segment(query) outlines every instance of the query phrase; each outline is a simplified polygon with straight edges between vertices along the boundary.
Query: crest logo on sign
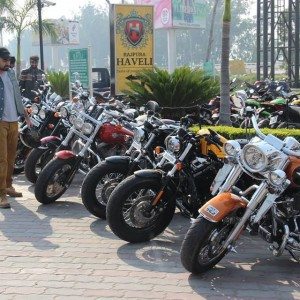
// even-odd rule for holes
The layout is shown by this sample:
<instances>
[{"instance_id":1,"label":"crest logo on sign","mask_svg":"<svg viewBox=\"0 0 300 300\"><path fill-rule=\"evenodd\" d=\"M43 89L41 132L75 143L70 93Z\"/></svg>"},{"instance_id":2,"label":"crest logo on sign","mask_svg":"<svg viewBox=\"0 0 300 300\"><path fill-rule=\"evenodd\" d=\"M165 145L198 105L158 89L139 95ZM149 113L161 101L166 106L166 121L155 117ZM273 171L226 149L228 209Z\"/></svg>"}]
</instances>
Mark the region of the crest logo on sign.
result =
<instances>
[{"instance_id":1,"label":"crest logo on sign","mask_svg":"<svg viewBox=\"0 0 300 300\"><path fill-rule=\"evenodd\" d=\"M130 18L131 19L126 20L125 23L125 34L129 43L130 43L134 46L138 45L141 41L143 37L144 33L144 28L142 20Z\"/></svg>"},{"instance_id":2,"label":"crest logo on sign","mask_svg":"<svg viewBox=\"0 0 300 300\"><path fill-rule=\"evenodd\" d=\"M129 15L125 16L121 13L117 14L116 23L116 33L121 35L122 44L126 47L132 47L137 48L144 47L147 43L149 34L152 34L153 26L152 20L152 16L148 14L142 17L134 9Z\"/></svg>"}]
</instances>

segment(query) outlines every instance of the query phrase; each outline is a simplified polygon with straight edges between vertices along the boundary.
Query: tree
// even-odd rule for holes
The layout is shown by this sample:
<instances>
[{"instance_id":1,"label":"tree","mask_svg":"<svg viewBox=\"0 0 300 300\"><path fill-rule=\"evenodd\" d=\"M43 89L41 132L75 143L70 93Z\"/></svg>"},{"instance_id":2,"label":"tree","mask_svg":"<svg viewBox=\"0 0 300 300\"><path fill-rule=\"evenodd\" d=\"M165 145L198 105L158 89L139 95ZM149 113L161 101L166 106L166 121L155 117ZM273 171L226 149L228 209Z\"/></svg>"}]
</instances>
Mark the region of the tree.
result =
<instances>
[{"instance_id":1,"label":"tree","mask_svg":"<svg viewBox=\"0 0 300 300\"><path fill-rule=\"evenodd\" d=\"M230 88L229 65L230 41L230 36L231 14L231 0L225 0L225 5L223 18L222 35L222 42L221 65L221 90L220 111L220 115L219 120L221 125L231 125L230 116Z\"/></svg>"},{"instance_id":2,"label":"tree","mask_svg":"<svg viewBox=\"0 0 300 300\"><path fill-rule=\"evenodd\" d=\"M212 13L210 28L209 36L208 45L206 56L205 62L206 60L206 62L210 60L211 54L212 46L214 39L214 30L216 15L217 11L217 7L219 4L220 0L214 0L214 3Z\"/></svg>"},{"instance_id":3,"label":"tree","mask_svg":"<svg viewBox=\"0 0 300 300\"><path fill-rule=\"evenodd\" d=\"M8 5L5 6L5 13L3 18L2 16L3 23L7 31L12 33L16 33L17 39L16 69L17 79L20 74L21 50L21 40L22 34L26 29L30 28L37 32L39 29L38 22L34 15L34 10L37 9L37 4L36 0L26 0L23 6L20 8L12 1L8 0ZM43 20L42 25L42 32L51 36L55 37L56 35L54 24L47 20ZM1 1L5 0L0 0Z\"/></svg>"}]
</instances>

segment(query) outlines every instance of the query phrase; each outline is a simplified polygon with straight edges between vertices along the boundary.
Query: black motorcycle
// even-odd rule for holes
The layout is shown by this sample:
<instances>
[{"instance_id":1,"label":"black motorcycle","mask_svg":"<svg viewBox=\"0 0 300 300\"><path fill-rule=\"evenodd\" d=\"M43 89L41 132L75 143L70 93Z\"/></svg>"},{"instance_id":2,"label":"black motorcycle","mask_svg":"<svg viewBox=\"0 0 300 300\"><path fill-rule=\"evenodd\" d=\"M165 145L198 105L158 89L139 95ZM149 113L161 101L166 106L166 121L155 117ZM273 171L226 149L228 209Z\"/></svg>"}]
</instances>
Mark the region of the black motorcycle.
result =
<instances>
[{"instance_id":1,"label":"black motorcycle","mask_svg":"<svg viewBox=\"0 0 300 300\"><path fill-rule=\"evenodd\" d=\"M219 169L223 163L215 154L209 151L207 155L203 155L203 148L200 146L202 141L215 146L219 149L223 146L218 134L212 131L207 135L192 135L182 128L180 128L177 135L171 135L166 140L166 150L162 158L168 161L171 166L171 171L166 171L159 169L138 171L128 177L117 186L112 193L107 204L107 212L106 216L111 229L117 236L126 241L131 242L142 242L150 240L162 232L169 224L174 214L176 205L187 217L193 217L197 216L199 207L210 198L210 185Z\"/></svg>"},{"instance_id":2,"label":"black motorcycle","mask_svg":"<svg viewBox=\"0 0 300 300\"><path fill-rule=\"evenodd\" d=\"M137 127L134 132L134 139L132 144L125 156L113 156L109 157L91 169L91 170L86 176L83 182L81 192L82 201L88 211L99 218L106 219L106 206L109 196L117 185L123 180L138 170L146 168L155 168L157 161L157 155L155 151L155 147L160 153L163 147L164 149L164 141L167 136L173 132L178 126L171 124L168 125L164 123L156 118L150 118L149 121L144 122L143 128Z\"/></svg>"}]
</instances>

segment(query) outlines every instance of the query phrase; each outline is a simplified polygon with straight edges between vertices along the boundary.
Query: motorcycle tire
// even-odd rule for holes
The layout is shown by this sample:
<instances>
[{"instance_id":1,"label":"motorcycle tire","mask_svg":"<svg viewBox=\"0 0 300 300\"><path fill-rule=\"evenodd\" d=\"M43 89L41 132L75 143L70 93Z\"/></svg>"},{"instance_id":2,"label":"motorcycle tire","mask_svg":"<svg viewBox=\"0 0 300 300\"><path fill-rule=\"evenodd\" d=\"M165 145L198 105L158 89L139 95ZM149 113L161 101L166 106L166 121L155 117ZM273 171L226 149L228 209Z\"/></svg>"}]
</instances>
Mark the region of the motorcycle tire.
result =
<instances>
[{"instance_id":1,"label":"motorcycle tire","mask_svg":"<svg viewBox=\"0 0 300 300\"><path fill-rule=\"evenodd\" d=\"M19 140L18 142L16 156L14 166L13 174L16 175L22 173L24 170L25 160L26 162L27 157L32 149L26 146Z\"/></svg>"},{"instance_id":2,"label":"motorcycle tire","mask_svg":"<svg viewBox=\"0 0 300 300\"><path fill-rule=\"evenodd\" d=\"M26 178L32 183L36 182L40 172L39 173L37 169L39 166L41 170L45 167L48 162L53 158L54 154L54 150L53 149L45 148L47 149L34 148L29 154L25 162L25 164L24 169Z\"/></svg>"},{"instance_id":3,"label":"motorcycle tire","mask_svg":"<svg viewBox=\"0 0 300 300\"><path fill-rule=\"evenodd\" d=\"M287 122L283 122L281 123L276 127L279 128L285 128L292 129L296 129L300 128L300 124L299 126L296 126L291 124L287 124Z\"/></svg>"},{"instance_id":4,"label":"motorcycle tire","mask_svg":"<svg viewBox=\"0 0 300 300\"><path fill-rule=\"evenodd\" d=\"M55 158L47 164L47 165L41 172L36 182L34 193L37 201L43 204L49 204L54 202L63 195L68 188L67 182L70 178L71 174L72 166L74 163L74 159L70 158L71 159L65 159ZM53 193L53 189L59 186L61 189Z\"/></svg>"},{"instance_id":5,"label":"motorcycle tire","mask_svg":"<svg viewBox=\"0 0 300 300\"><path fill-rule=\"evenodd\" d=\"M125 177L128 172L127 166L122 164L112 164L104 161L91 169L84 179L81 190L81 195L82 201L87 210L92 214L97 217L102 219L106 219L106 207L109 197L113 190ZM97 187L104 179L103 186L101 192L98 196L97 193ZM113 177L118 176L117 179ZM109 177L105 179L108 175Z\"/></svg>"},{"instance_id":6,"label":"motorcycle tire","mask_svg":"<svg viewBox=\"0 0 300 300\"><path fill-rule=\"evenodd\" d=\"M226 225L228 229L226 233L227 234L222 241L216 246L221 246L221 242L224 241L229 235L231 231L233 226L229 226L228 224L220 222L217 223L211 222L200 216L193 223L186 234L182 244L180 253L181 259L182 264L186 270L194 274L200 274L205 272L214 267L227 253L227 249L217 252L215 256L213 252L215 244L211 244L211 249L209 248L210 244L211 238L215 238L218 242L218 229L220 234L222 234L222 230L226 229ZM203 257L204 255L210 256L206 261Z\"/></svg>"},{"instance_id":7,"label":"motorcycle tire","mask_svg":"<svg viewBox=\"0 0 300 300\"><path fill-rule=\"evenodd\" d=\"M123 180L114 190L111 195L107 204L107 208L106 215L109 226L115 235L124 240L131 243L136 243L149 241L164 231L171 221L175 211L175 200L170 191L165 189L162 198L159 202L160 207L156 206L156 215L152 216L152 220L148 217L152 212L146 211L145 207L151 208L151 202L160 190L162 185L160 179L156 178L139 177L132 175ZM129 199L129 203L126 201L135 193L145 191L150 191L151 195L144 195L138 200L144 200L139 202L137 200L133 202ZM128 204L132 204L132 206L128 208ZM129 212L129 216L123 215ZM140 223L144 221L144 225Z\"/></svg>"}]
</instances>

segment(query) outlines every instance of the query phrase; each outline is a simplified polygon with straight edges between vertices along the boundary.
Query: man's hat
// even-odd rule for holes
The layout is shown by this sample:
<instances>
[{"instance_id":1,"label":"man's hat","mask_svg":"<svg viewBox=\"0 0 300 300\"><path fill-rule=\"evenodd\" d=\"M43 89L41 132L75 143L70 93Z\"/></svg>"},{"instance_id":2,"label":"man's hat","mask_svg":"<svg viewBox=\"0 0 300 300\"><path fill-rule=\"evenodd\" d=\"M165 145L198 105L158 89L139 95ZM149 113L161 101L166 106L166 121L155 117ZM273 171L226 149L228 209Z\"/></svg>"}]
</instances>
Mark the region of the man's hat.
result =
<instances>
[{"instance_id":1,"label":"man's hat","mask_svg":"<svg viewBox=\"0 0 300 300\"><path fill-rule=\"evenodd\" d=\"M10 52L8 51L9 50L3 47L0 47L0 58L5 59L10 59Z\"/></svg>"},{"instance_id":2,"label":"man's hat","mask_svg":"<svg viewBox=\"0 0 300 300\"><path fill-rule=\"evenodd\" d=\"M35 55L31 56L30 55L30 60L34 61L38 61L39 60L39 56Z\"/></svg>"}]
</instances>

